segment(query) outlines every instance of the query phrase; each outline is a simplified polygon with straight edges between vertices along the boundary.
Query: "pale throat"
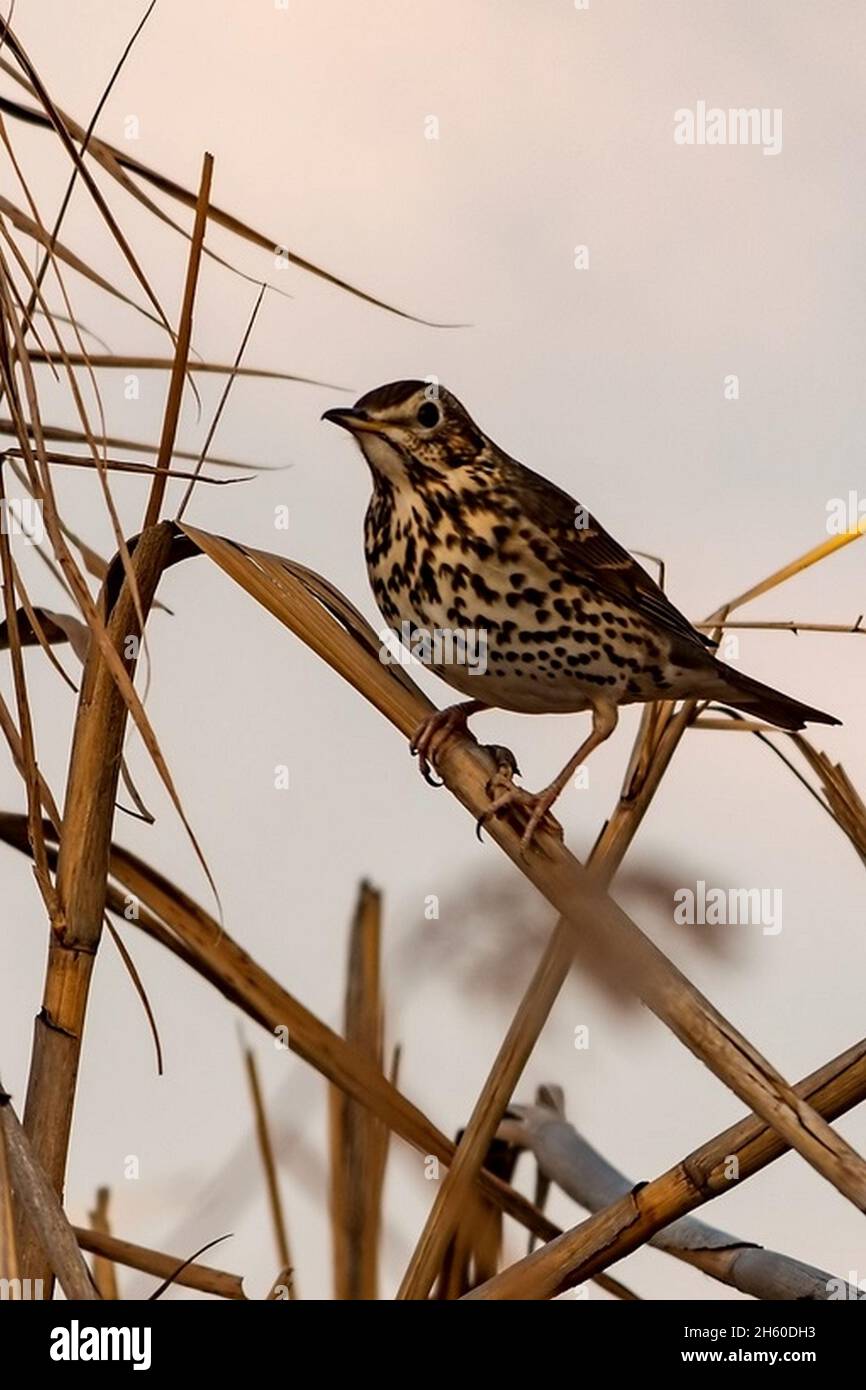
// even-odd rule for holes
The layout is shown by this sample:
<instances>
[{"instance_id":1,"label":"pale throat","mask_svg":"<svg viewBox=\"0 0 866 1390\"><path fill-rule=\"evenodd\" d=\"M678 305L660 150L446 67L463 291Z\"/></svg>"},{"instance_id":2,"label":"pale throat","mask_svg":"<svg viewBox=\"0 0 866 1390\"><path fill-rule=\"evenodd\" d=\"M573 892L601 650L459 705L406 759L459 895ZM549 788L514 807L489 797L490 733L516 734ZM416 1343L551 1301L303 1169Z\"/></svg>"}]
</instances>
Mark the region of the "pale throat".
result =
<instances>
[{"instance_id":1,"label":"pale throat","mask_svg":"<svg viewBox=\"0 0 866 1390\"><path fill-rule=\"evenodd\" d=\"M406 478L405 469L400 452L388 442L383 435L372 433L362 433L356 437L365 458L374 471L380 474L398 487Z\"/></svg>"}]
</instances>

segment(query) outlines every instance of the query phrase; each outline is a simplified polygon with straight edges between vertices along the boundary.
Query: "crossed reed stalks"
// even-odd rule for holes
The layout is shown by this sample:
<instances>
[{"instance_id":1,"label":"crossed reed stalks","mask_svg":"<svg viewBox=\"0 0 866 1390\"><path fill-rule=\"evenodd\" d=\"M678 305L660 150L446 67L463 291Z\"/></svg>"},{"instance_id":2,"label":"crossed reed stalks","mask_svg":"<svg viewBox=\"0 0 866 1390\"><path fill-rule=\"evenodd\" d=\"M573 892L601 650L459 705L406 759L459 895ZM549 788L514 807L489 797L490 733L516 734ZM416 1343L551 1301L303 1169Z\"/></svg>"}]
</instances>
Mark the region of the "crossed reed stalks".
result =
<instances>
[{"instance_id":1,"label":"crossed reed stalks","mask_svg":"<svg viewBox=\"0 0 866 1390\"><path fill-rule=\"evenodd\" d=\"M191 356L198 277L212 223L272 254L278 243L212 203L213 159L205 155L198 191L188 190L94 135L95 122L123 60L86 128L57 107L13 31L0 20L0 66L15 94L0 96L0 135L21 199L0 198L0 429L11 441L0 458L0 503L10 474L40 506L47 536L39 551L67 595L70 612L56 613L35 602L22 580L7 527L0 530L4 622L0 634L12 671L14 709L0 697L0 728L22 782L26 810L0 813L0 838L29 858L50 927L43 995L37 1015L22 1124L7 1094L0 1094L0 1277L58 1280L69 1298L116 1298L118 1264L219 1297L244 1298L241 1278L188 1258L145 1249L111 1234L107 1194L100 1195L88 1230L70 1226L62 1202L93 965L107 927L149 1007L115 923L126 923L129 896L139 905L135 926L170 951L267 1032L284 1030L287 1046L329 1081L331 1205L336 1296L376 1298L385 1168L391 1134L447 1167L404 1276L398 1297L548 1298L590 1277L619 1298L634 1296L606 1270L647 1241L756 1296L825 1297L830 1276L771 1252L739 1260L720 1254L711 1228L693 1222L682 1240L665 1228L732 1186L727 1163L736 1156L740 1183L791 1148L863 1212L866 1208L866 1163L830 1122L866 1097L866 1041L856 1045L793 1087L650 940L607 892L682 741L700 728L725 728L769 743L764 728L693 702L645 707L621 793L585 865L552 838L524 858L516 828L505 818L489 824L490 837L560 915L457 1144L399 1090L397 1055L385 1076L380 895L363 884L350 936L343 1037L305 1008L234 941L221 920L112 839L120 779L144 815L122 755L131 717L215 896L217 889L134 680L163 577L173 565L204 556L353 686L406 739L431 705L403 668L380 664L378 636L330 581L291 560L190 525L182 516L195 487L227 484L206 469L232 464L209 453L215 429L239 374L308 381L241 363L264 292L260 285L246 333L230 366ZM553 1160L540 1135L565 1118L547 1094L547 1115L513 1106L516 1087L570 969L577 939L589 940L618 976L753 1113L641 1189L588 1197L599 1169L581 1137L571 1130L571 1168ZM23 651L35 646L64 677L53 648L66 643L83 666L62 806L41 771ZM96 170L188 240L186 280L176 323L162 307L95 177ZM90 417L77 373L83 370L99 402L98 373L107 367L170 372L160 438L152 445L110 435ZM66 282L70 271L159 325L170 346L165 358L89 352ZM866 807L845 773L804 736L776 734L772 745L866 861ZM298 1289L278 1180L278 1163L252 1052L246 1051L247 1075L275 1238L274 1297L296 1297ZM82 185L126 261L136 298L111 282L59 238L74 186ZM21 122L49 133L69 158L69 179L56 221L48 228L31 193L11 135ZM55 468L93 468L117 546L109 560L73 532L61 511L52 481ZM515 1154L532 1148L546 1181L556 1181L595 1213L566 1234L510 1183ZM486 809L491 757L468 733L449 748L439 768L450 793L475 818ZM226 383L203 450L193 457L175 444L182 403L199 372L222 372ZM863 536L863 528L823 542L718 609L703 626L720 634L735 611ZM127 535L112 494L112 473L149 474L152 485L138 532ZM42 417L39 370L65 381L80 428L61 426ZM502 1216L508 1215L543 1243L523 1260L501 1268ZM386 312L402 313L289 251L289 262ZM180 477L189 483L179 512L165 516L167 483ZM146 190L194 214L190 234ZM862 635L857 622L816 626ZM30 242L41 252L34 271L23 248Z\"/></svg>"}]
</instances>

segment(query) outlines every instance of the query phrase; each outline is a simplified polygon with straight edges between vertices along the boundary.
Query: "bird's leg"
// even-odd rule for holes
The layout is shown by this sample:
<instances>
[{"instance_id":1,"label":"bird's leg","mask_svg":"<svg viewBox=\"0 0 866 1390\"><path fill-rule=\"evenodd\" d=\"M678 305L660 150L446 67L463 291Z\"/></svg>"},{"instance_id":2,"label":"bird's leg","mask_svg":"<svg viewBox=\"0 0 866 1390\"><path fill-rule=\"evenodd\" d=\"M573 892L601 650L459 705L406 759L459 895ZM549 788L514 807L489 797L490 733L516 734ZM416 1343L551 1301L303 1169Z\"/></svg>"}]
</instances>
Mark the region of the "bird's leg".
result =
<instances>
[{"instance_id":1,"label":"bird's leg","mask_svg":"<svg viewBox=\"0 0 866 1390\"><path fill-rule=\"evenodd\" d=\"M432 711L415 730L410 745L411 754L418 757L420 770L427 781L433 785L437 785L430 776L430 763L435 764L444 747L456 732L466 732L468 717L488 707L481 702L476 700L470 700L439 710Z\"/></svg>"},{"instance_id":2,"label":"bird's leg","mask_svg":"<svg viewBox=\"0 0 866 1390\"><path fill-rule=\"evenodd\" d=\"M557 777L541 793L530 793L513 785L506 771L501 768L488 786L488 792L492 795L498 791L491 806L479 824L510 806L515 806L527 813L528 819L521 838L521 850L523 854L527 852L537 832L546 820L548 829L561 836L561 828L550 813L551 808L578 768L593 750L607 739L616 727L618 716L616 704L600 703L593 707L593 724L591 732Z\"/></svg>"}]
</instances>

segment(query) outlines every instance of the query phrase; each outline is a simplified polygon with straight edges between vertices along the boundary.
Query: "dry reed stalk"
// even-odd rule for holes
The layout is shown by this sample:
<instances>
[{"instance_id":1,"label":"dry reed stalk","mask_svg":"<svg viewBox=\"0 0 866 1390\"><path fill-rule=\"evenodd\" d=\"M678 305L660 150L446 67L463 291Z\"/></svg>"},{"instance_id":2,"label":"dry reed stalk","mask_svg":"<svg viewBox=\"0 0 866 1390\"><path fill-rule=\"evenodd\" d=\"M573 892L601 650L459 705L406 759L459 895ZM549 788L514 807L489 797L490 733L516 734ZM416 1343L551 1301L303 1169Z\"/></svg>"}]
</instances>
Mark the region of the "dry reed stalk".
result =
<instances>
[{"instance_id":1,"label":"dry reed stalk","mask_svg":"<svg viewBox=\"0 0 866 1390\"><path fill-rule=\"evenodd\" d=\"M385 1124L409 1144L448 1165L456 1148L382 1073L284 989L240 947L206 910L131 853L113 844L111 854L111 875L125 891L109 886L108 907L120 919L126 921L127 892L141 905L135 924L185 962L271 1034L287 1035L286 1046L321 1073L324 1077L374 1111ZM560 1233L559 1228L521 1195L485 1171L479 1180L482 1190L516 1220L545 1240ZM16 814L0 813L0 839L28 854L25 818Z\"/></svg>"},{"instance_id":2,"label":"dry reed stalk","mask_svg":"<svg viewBox=\"0 0 866 1390\"><path fill-rule=\"evenodd\" d=\"M835 633L853 635L857 634L866 635L866 627L862 627L864 615L860 615L854 624L834 624L807 622L798 622L793 620L781 621L725 621L724 625L725 631L736 630L787 631L797 634L804 632ZM702 623L695 625L700 628L710 628L716 625L711 623Z\"/></svg>"},{"instance_id":3,"label":"dry reed stalk","mask_svg":"<svg viewBox=\"0 0 866 1390\"><path fill-rule=\"evenodd\" d=\"M75 1227L74 1233L80 1248L101 1258L154 1276L162 1280L230 1300L246 1300L241 1276L219 1270L144 1247L92 1229Z\"/></svg>"},{"instance_id":4,"label":"dry reed stalk","mask_svg":"<svg viewBox=\"0 0 866 1390\"><path fill-rule=\"evenodd\" d=\"M5 1126L0 1123L0 1279L8 1280L14 1288L19 1276L17 1237L15 1225L15 1205L11 1174L6 1148ZM0 1083L0 1105L4 1104L5 1093Z\"/></svg>"},{"instance_id":5,"label":"dry reed stalk","mask_svg":"<svg viewBox=\"0 0 866 1390\"><path fill-rule=\"evenodd\" d=\"M701 1270L705 1274L754 1298L774 1300L824 1299L841 1296L856 1296L851 1287L825 1271L722 1231L692 1217L683 1216L651 1237L647 1244ZM562 1108L538 1101L533 1105L511 1105L498 1133L504 1141L532 1150L541 1171L588 1212L599 1212L632 1192L637 1185L608 1162L566 1119Z\"/></svg>"},{"instance_id":6,"label":"dry reed stalk","mask_svg":"<svg viewBox=\"0 0 866 1390\"><path fill-rule=\"evenodd\" d=\"M434 1156L447 1165L453 1158L455 1146L363 1056L359 1056L338 1035L284 989L240 947L206 910L131 853L113 844L110 873L124 891L109 884L108 908L126 924L127 893L140 905L135 924L216 987L228 999L273 1035L287 1035L286 1046L331 1082L370 1108L388 1127L425 1156ZM484 1171L479 1178L481 1189L509 1215L545 1240L561 1233L559 1228L517 1192ZM25 817L17 813L0 813L0 840L29 855ZM46 836L52 829L45 823Z\"/></svg>"},{"instance_id":7,"label":"dry reed stalk","mask_svg":"<svg viewBox=\"0 0 866 1390\"><path fill-rule=\"evenodd\" d=\"M99 1300L88 1269L52 1184L38 1160L11 1104L11 1097L0 1091L0 1132L16 1204L16 1219L38 1251L47 1269L56 1275L68 1299ZM36 1297L50 1297L50 1280L43 1274L31 1275L23 1251L19 1274L37 1290Z\"/></svg>"},{"instance_id":8,"label":"dry reed stalk","mask_svg":"<svg viewBox=\"0 0 866 1390\"><path fill-rule=\"evenodd\" d=\"M754 1113L709 1140L660 1177L646 1184L505 1270L468 1297L485 1298L547 1299L593 1276L647 1242L655 1233L704 1203L732 1189L731 1171L737 1171L737 1185L787 1152L789 1145ZM796 1092L815 1110L830 1121L866 1099L866 1040L861 1041L798 1083Z\"/></svg>"},{"instance_id":9,"label":"dry reed stalk","mask_svg":"<svg viewBox=\"0 0 866 1390\"><path fill-rule=\"evenodd\" d=\"M289 1266L285 1266L279 1272L266 1297L266 1301L289 1301L295 1298L293 1269Z\"/></svg>"},{"instance_id":10,"label":"dry reed stalk","mask_svg":"<svg viewBox=\"0 0 866 1390\"><path fill-rule=\"evenodd\" d=\"M462 1201L572 965L574 953L573 923L565 911L557 924L495 1060L466 1129L454 1163L439 1189L400 1288L401 1297L424 1297L429 1289L448 1234L454 1228ZM671 702L649 707L644 711L620 800L595 843L586 868L593 883L609 886L629 847L681 739L697 713L698 703L690 700L675 712ZM643 950L647 942L631 923L616 944L619 965L628 961L638 996L692 1049L737 1090L729 1075L719 1072L691 1039L694 1024L700 1033L706 1022L701 1018L706 1000L676 998L683 985L695 997L697 992L660 952ZM834 537L773 574L708 619L714 625L736 607L765 592L857 537ZM836 1144L844 1163L854 1160L861 1172L847 1194L862 1208L864 1162L851 1150L844 1155ZM632 969L636 952L646 956L662 992L656 991ZM769 1119L755 1099L761 1094L764 1061L747 1045L758 1068L750 1096L737 1091ZM710 1008L723 1052L730 1025ZM698 1014L680 1031L686 1019L676 1016L682 1003L698 1005ZM810 1143L814 1163L821 1171L822 1157ZM596 934L599 945L607 949L612 943ZM675 1014L669 1014L665 1004L674 1006ZM737 1038L737 1049L746 1040Z\"/></svg>"},{"instance_id":11,"label":"dry reed stalk","mask_svg":"<svg viewBox=\"0 0 866 1390\"><path fill-rule=\"evenodd\" d=\"M41 1011L36 1020L24 1122L35 1153L57 1192L62 1193L89 986L104 914L112 827L128 708L97 643L93 643L85 665L71 754L57 869L58 915L52 926ZM142 534L131 556L140 605L148 611L170 549L171 528L165 523ZM141 634L129 585L125 580L113 605L104 590L108 640L130 679L137 663L134 653ZM21 1254L26 1274L32 1259L36 1277L49 1278L39 1254L28 1247Z\"/></svg>"},{"instance_id":12,"label":"dry reed stalk","mask_svg":"<svg viewBox=\"0 0 866 1390\"><path fill-rule=\"evenodd\" d=\"M576 927L603 947L611 948L622 971L628 970L632 988L694 1053L788 1140L799 1153L861 1209L866 1209L866 1165L854 1149L799 1098L785 1080L671 963L604 892L599 873L586 870L560 843L547 836L543 848L523 856L518 832L509 822L497 821L489 826L490 835L564 916L538 972L548 979L551 1004L571 963L571 930ZM366 645L347 645L345 632L314 600L288 562L185 526L185 534L362 692L405 733L410 735L424 713L424 705L405 680L395 681L375 657L376 639L370 630ZM424 1297L428 1293L459 1212L460 1198L470 1187L543 1021L531 990L524 1001L436 1199L402 1292ZM608 873L618 863L681 736L696 711L692 702L674 715L658 738L657 750L642 786L617 824L613 818L596 846ZM439 761L444 784L477 818L488 808L486 789L493 763L469 736L455 739ZM828 549L838 549L848 538L837 537ZM450 1202L446 1221L440 1219L444 1201ZM810 555L830 553L824 545ZM797 561L786 573L803 566Z\"/></svg>"},{"instance_id":13,"label":"dry reed stalk","mask_svg":"<svg viewBox=\"0 0 866 1390\"><path fill-rule=\"evenodd\" d=\"M381 1202L384 1178L385 1128L371 1109L351 1098L342 1089L330 1087L331 1214L335 1297L339 1300L375 1300L378 1296L378 1251L381 1221ZM380 975L381 935L381 896L369 883L361 883L350 933L344 1011L344 1035L347 1045L381 1071L383 1058L383 1008Z\"/></svg>"},{"instance_id":14,"label":"dry reed stalk","mask_svg":"<svg viewBox=\"0 0 866 1390\"><path fill-rule=\"evenodd\" d=\"M459 1224L446 1247L432 1296L439 1300L453 1300L461 1297L472 1288L492 1278L499 1266L503 1235L503 1220L501 1211L473 1188L468 1195ZM483 1166L511 1184L519 1152L518 1148L498 1137L493 1140Z\"/></svg>"},{"instance_id":15,"label":"dry reed stalk","mask_svg":"<svg viewBox=\"0 0 866 1390\"><path fill-rule=\"evenodd\" d=\"M265 1175L268 1200L278 1257L284 1267L291 1265L287 1228L279 1188L278 1174L266 1111L254 1053L251 1048L244 1048L245 1065L254 1111L257 1139Z\"/></svg>"},{"instance_id":16,"label":"dry reed stalk","mask_svg":"<svg viewBox=\"0 0 866 1390\"><path fill-rule=\"evenodd\" d=\"M117 1300L119 1296L116 1268L112 1260L101 1253L97 1253L93 1263L93 1278L101 1297L105 1300ZM108 1213L110 1197L109 1189L104 1186L97 1190L95 1206L89 1214L91 1232L96 1236L111 1237Z\"/></svg>"}]
</instances>

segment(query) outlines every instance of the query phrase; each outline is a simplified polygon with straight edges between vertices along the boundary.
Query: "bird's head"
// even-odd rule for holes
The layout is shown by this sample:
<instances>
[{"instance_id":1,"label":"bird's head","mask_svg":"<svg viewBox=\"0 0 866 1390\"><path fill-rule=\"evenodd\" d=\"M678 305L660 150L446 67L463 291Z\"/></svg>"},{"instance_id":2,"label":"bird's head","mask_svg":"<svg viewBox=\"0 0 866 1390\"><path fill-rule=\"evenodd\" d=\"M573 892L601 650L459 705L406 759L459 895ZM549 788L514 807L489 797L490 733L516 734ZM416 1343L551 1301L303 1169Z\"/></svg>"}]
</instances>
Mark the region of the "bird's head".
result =
<instances>
[{"instance_id":1,"label":"bird's head","mask_svg":"<svg viewBox=\"0 0 866 1390\"><path fill-rule=\"evenodd\" d=\"M418 379L388 383L365 394L350 408L337 408L326 411L321 418L336 424L352 433L373 471L374 479L384 478L396 485L418 485L438 479L446 479L458 469L483 466L487 441L456 397L442 387Z\"/></svg>"}]
</instances>

